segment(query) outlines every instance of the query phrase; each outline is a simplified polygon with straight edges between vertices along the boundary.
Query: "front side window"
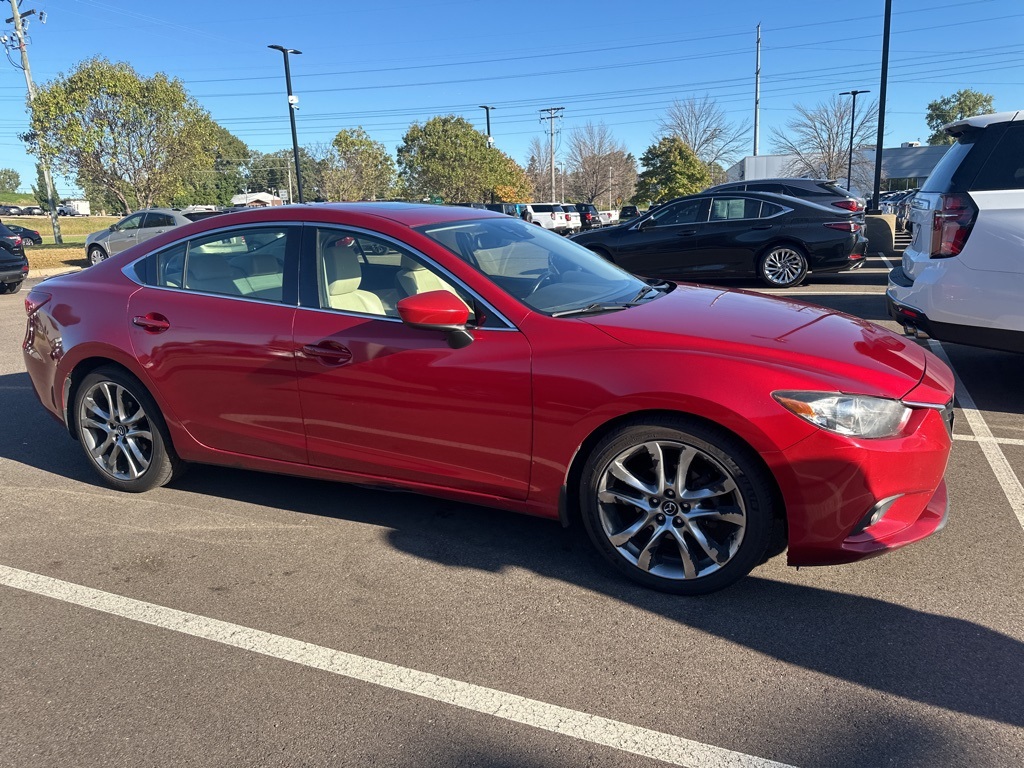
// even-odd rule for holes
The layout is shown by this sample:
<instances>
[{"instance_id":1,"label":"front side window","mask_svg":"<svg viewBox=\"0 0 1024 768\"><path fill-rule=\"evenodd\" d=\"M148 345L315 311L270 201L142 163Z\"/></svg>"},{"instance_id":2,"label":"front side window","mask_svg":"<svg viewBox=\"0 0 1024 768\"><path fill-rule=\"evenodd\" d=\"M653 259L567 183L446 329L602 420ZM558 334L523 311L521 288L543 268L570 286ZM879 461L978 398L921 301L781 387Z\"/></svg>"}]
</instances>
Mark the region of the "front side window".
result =
<instances>
[{"instance_id":1,"label":"front side window","mask_svg":"<svg viewBox=\"0 0 1024 768\"><path fill-rule=\"evenodd\" d=\"M683 201L657 210L650 216L660 226L690 224L703 221L704 217L700 215L705 202L704 200Z\"/></svg>"},{"instance_id":2,"label":"front side window","mask_svg":"<svg viewBox=\"0 0 1024 768\"><path fill-rule=\"evenodd\" d=\"M123 231L134 230L140 228L145 213L135 213L120 222L116 226L116 231Z\"/></svg>"},{"instance_id":3,"label":"front side window","mask_svg":"<svg viewBox=\"0 0 1024 768\"><path fill-rule=\"evenodd\" d=\"M423 258L387 240L356 232L325 228L317 231L317 271L320 308L398 318L397 303L408 296L444 289L461 299L470 309L470 323L476 322L471 296Z\"/></svg>"},{"instance_id":4,"label":"front side window","mask_svg":"<svg viewBox=\"0 0 1024 768\"><path fill-rule=\"evenodd\" d=\"M485 219L431 225L417 230L439 243L459 258L469 264L510 295L533 309L550 314L569 312L597 305L628 304L652 292L647 284L578 244L520 220L499 220Z\"/></svg>"}]
</instances>

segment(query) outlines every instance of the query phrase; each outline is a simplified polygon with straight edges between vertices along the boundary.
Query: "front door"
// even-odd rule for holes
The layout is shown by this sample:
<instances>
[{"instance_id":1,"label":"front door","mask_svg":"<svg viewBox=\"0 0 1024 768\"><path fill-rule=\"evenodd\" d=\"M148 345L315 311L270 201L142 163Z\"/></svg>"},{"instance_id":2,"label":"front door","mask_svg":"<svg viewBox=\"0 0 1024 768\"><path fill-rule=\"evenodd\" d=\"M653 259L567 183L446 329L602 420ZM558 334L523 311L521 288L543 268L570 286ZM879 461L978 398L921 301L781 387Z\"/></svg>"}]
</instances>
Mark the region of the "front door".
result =
<instances>
[{"instance_id":1,"label":"front door","mask_svg":"<svg viewBox=\"0 0 1024 768\"><path fill-rule=\"evenodd\" d=\"M391 241L345 230L321 229L304 256L316 277L315 306L298 309L294 332L299 388L311 464L350 472L515 499L526 498L530 472L532 425L530 345L517 329L501 324L473 329L474 343L461 349L451 349L441 333L411 328L401 323L394 305L405 295L424 290L448 289L473 303L466 289L440 278L436 266Z\"/></svg>"}]
</instances>

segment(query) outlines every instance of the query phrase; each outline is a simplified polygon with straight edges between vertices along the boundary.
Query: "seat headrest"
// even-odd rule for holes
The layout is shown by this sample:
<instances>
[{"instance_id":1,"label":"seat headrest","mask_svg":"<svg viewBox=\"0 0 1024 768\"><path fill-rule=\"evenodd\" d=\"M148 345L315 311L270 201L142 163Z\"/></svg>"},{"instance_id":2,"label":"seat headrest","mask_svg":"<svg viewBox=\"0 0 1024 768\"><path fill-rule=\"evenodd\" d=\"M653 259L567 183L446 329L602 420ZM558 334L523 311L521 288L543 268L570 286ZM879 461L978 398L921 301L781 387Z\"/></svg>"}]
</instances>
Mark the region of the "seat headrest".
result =
<instances>
[{"instance_id":1,"label":"seat headrest","mask_svg":"<svg viewBox=\"0 0 1024 768\"><path fill-rule=\"evenodd\" d=\"M352 248L341 245L337 245L323 249L323 256L328 294L334 296L348 293L358 290L361 280L361 270L356 252Z\"/></svg>"},{"instance_id":2,"label":"seat headrest","mask_svg":"<svg viewBox=\"0 0 1024 768\"><path fill-rule=\"evenodd\" d=\"M188 270L195 279L206 281L233 277L233 268L221 254L204 254L200 253L191 255L188 260Z\"/></svg>"},{"instance_id":3,"label":"seat headrest","mask_svg":"<svg viewBox=\"0 0 1024 768\"><path fill-rule=\"evenodd\" d=\"M402 253L400 263L400 268L403 270L421 270L426 268L421 263Z\"/></svg>"}]
</instances>

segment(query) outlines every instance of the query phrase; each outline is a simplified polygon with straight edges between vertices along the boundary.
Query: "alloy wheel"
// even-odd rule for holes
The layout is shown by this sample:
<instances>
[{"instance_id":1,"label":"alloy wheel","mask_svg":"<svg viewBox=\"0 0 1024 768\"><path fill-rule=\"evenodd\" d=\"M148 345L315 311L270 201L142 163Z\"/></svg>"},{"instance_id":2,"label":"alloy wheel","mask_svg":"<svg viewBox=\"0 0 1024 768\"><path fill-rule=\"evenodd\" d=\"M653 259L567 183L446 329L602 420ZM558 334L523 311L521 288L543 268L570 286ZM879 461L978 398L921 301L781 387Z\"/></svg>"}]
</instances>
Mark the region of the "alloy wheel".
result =
<instances>
[{"instance_id":1,"label":"alloy wheel","mask_svg":"<svg viewBox=\"0 0 1024 768\"><path fill-rule=\"evenodd\" d=\"M145 474L153 461L154 453L153 426L141 403L126 387L111 381L100 381L89 388L79 401L78 424L82 441L93 461L102 473L116 480L127 481L137 480Z\"/></svg>"},{"instance_id":2,"label":"alloy wheel","mask_svg":"<svg viewBox=\"0 0 1024 768\"><path fill-rule=\"evenodd\" d=\"M778 247L769 252L764 259L762 270L765 280L772 284L782 287L787 287L797 284L806 272L806 261L802 253L793 248L785 247Z\"/></svg>"}]
</instances>

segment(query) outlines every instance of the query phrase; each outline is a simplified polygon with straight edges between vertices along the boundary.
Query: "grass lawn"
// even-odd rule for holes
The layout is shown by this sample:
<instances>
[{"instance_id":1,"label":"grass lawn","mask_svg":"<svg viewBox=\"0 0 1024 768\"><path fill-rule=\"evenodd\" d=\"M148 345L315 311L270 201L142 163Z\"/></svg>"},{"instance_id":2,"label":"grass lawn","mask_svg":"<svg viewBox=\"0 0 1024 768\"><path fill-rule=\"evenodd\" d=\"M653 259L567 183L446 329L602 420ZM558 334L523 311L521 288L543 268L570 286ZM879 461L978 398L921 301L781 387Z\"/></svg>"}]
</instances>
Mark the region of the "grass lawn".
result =
<instances>
[{"instance_id":1,"label":"grass lawn","mask_svg":"<svg viewBox=\"0 0 1024 768\"><path fill-rule=\"evenodd\" d=\"M102 230L119 220L118 217L60 217L59 221L63 241L62 245L55 245L51 222L48 216L3 216L3 223L16 224L39 232L43 238L43 244L39 246L28 246L25 250L32 270L64 267L89 266L85 256L84 245L86 237L90 233Z\"/></svg>"},{"instance_id":2,"label":"grass lawn","mask_svg":"<svg viewBox=\"0 0 1024 768\"><path fill-rule=\"evenodd\" d=\"M84 267L88 265L82 243L57 245L44 243L40 246L30 246L24 249L30 266L30 270L35 270L62 267Z\"/></svg>"}]
</instances>

